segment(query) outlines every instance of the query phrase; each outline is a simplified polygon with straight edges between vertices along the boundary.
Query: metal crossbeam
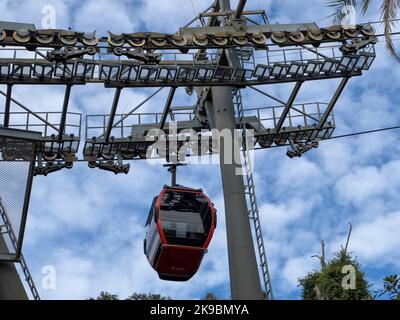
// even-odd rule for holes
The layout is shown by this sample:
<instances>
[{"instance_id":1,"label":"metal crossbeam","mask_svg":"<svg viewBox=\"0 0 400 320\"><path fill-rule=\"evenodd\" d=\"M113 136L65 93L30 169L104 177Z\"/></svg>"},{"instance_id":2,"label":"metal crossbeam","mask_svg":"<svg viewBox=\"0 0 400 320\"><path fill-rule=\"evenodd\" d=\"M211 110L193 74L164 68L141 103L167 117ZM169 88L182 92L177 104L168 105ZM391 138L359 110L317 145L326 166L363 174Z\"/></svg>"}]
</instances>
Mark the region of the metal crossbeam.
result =
<instances>
[{"instance_id":1,"label":"metal crossbeam","mask_svg":"<svg viewBox=\"0 0 400 320\"><path fill-rule=\"evenodd\" d=\"M103 84L107 87L175 87L200 86L227 86L242 87L281 83L339 78L345 77L359 76L367 69L356 65L352 68L344 69L336 61L336 67L326 71L321 69L310 73L302 72L292 76L288 71L298 63L275 64L277 68L281 68L281 72L277 74L267 74L266 71L260 76L259 70L275 70L273 64L264 69L260 66L255 69L248 69L229 67L220 67L216 65L197 64L192 62L192 66L182 65L178 63L174 66L140 66L135 64L119 63L115 62L108 64L104 62L90 62L90 65L100 70L106 67L113 69L112 73L103 74L89 74L84 78L76 73L81 64L85 65L89 62L78 60L70 64L71 75L68 79L61 76L54 71L47 79L37 77L33 74L28 77L15 77L11 75L0 77L0 84L29 85L58 85L63 84L80 85L88 83ZM26 67L34 69L38 62L31 61ZM50 64L51 68L55 69L56 65ZM130 78L125 77L130 72Z\"/></svg>"},{"instance_id":2,"label":"metal crossbeam","mask_svg":"<svg viewBox=\"0 0 400 320\"><path fill-rule=\"evenodd\" d=\"M22 249L23 243L25 236L25 231L28 214L29 207L33 181L34 173L35 172L36 154L37 150L32 150L32 159L30 162L27 181L26 184L25 194L22 212L20 225L18 238L17 245L15 249L16 258L20 260L22 253Z\"/></svg>"},{"instance_id":3,"label":"metal crossbeam","mask_svg":"<svg viewBox=\"0 0 400 320\"><path fill-rule=\"evenodd\" d=\"M278 54L284 57L283 61L271 62L267 65L258 64L246 68L240 64L224 66L219 63L219 58L223 50L216 55L207 53L202 49L196 54L191 55L193 60L182 61L178 55L169 60L163 60L157 65L146 65L127 60L110 60L100 55L91 60L85 59L74 59L65 63L55 62L49 62L41 58L19 59L0 59L0 84L18 84L55 85L59 84L70 85L80 85L88 83L103 84L107 87L153 87L222 86L226 85L240 87L279 83L348 77L361 75L363 71L368 70L375 57L373 48L360 51L356 54L344 54L339 50L341 45L331 47L321 48L310 56L306 54L309 50L308 48L275 50L265 51L268 61ZM201 60L202 54L208 60ZM327 52L323 57L318 53ZM235 51L233 48L226 51Z\"/></svg>"},{"instance_id":4,"label":"metal crossbeam","mask_svg":"<svg viewBox=\"0 0 400 320\"><path fill-rule=\"evenodd\" d=\"M42 122L56 131L59 131L59 128L52 124L32 110L27 107L20 102L13 98L11 98L11 101L21 108L26 111L33 116ZM0 89L0 94L6 97L8 95L1 90Z\"/></svg>"},{"instance_id":5,"label":"metal crossbeam","mask_svg":"<svg viewBox=\"0 0 400 320\"><path fill-rule=\"evenodd\" d=\"M10 110L12 95L12 84L7 84L6 102L5 107L4 123L4 127L6 127L6 129L9 125L10 114Z\"/></svg>"},{"instance_id":6,"label":"metal crossbeam","mask_svg":"<svg viewBox=\"0 0 400 320\"><path fill-rule=\"evenodd\" d=\"M65 132L66 121L67 119L68 108L70 97L72 86L71 84L67 84L66 88L62 110L61 119L59 129L59 142L61 143L63 139L63 136Z\"/></svg>"},{"instance_id":7,"label":"metal crossbeam","mask_svg":"<svg viewBox=\"0 0 400 320\"><path fill-rule=\"evenodd\" d=\"M126 119L135 114L135 112L150 100L163 90L163 88L160 88L157 90L149 96L136 106L128 113L122 116L120 120L113 124L112 129L116 128L117 127L125 121ZM98 137L98 139L102 139L104 137L105 133L104 133ZM88 140L89 136L88 138L88 132L86 129L86 136ZM88 126L85 128L88 129Z\"/></svg>"},{"instance_id":8,"label":"metal crossbeam","mask_svg":"<svg viewBox=\"0 0 400 320\"><path fill-rule=\"evenodd\" d=\"M159 128L162 130L164 129L165 123L167 119L168 114L172 115L171 114L171 107L176 90L176 87L171 87L164 109L160 123L160 124Z\"/></svg>"},{"instance_id":9,"label":"metal crossbeam","mask_svg":"<svg viewBox=\"0 0 400 320\"><path fill-rule=\"evenodd\" d=\"M33 141L38 142L42 140L42 136L41 133L37 132L33 132L25 130L14 129L10 128L4 128L0 127L0 137L6 138L15 139L26 141Z\"/></svg>"},{"instance_id":10,"label":"metal crossbeam","mask_svg":"<svg viewBox=\"0 0 400 320\"><path fill-rule=\"evenodd\" d=\"M234 18L237 19L239 19L241 17L245 7L247 0L239 0L236 11L235 12Z\"/></svg>"},{"instance_id":11,"label":"metal crossbeam","mask_svg":"<svg viewBox=\"0 0 400 320\"><path fill-rule=\"evenodd\" d=\"M331 115L334 108L337 102L343 91L349 80L349 79L350 78L347 77L343 78L338 87L334 95L325 112L320 121L319 126L321 128L325 125L328 120L329 116Z\"/></svg>"},{"instance_id":12,"label":"metal crossbeam","mask_svg":"<svg viewBox=\"0 0 400 320\"><path fill-rule=\"evenodd\" d=\"M122 89L123 88L117 87L115 93L114 98L110 115L108 124L105 135L105 142L108 143L110 139L112 129L114 125L114 121L116 112L118 107L119 102Z\"/></svg>"},{"instance_id":13,"label":"metal crossbeam","mask_svg":"<svg viewBox=\"0 0 400 320\"><path fill-rule=\"evenodd\" d=\"M288 101L285 105L284 109L280 118L275 128L278 133L280 132L286 119L289 112L292 107L299 92L303 83L304 82L298 81L295 86Z\"/></svg>"}]
</instances>

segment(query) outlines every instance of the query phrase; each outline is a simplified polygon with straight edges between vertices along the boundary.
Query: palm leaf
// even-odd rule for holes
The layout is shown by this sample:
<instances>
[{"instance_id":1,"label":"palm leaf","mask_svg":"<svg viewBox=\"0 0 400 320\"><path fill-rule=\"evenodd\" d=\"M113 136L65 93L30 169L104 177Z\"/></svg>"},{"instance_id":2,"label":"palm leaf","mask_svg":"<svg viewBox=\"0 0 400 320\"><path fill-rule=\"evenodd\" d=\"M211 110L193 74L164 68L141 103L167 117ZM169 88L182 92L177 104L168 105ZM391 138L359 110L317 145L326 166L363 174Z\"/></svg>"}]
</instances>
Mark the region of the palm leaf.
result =
<instances>
[{"instance_id":1,"label":"palm leaf","mask_svg":"<svg viewBox=\"0 0 400 320\"><path fill-rule=\"evenodd\" d=\"M392 29L396 24L395 20L397 19L397 12L400 7L400 0L383 0L381 7L382 14L382 18L384 25L384 32L386 40L386 46L391 55L397 59L400 63L400 57L395 48L392 37Z\"/></svg>"},{"instance_id":2,"label":"palm leaf","mask_svg":"<svg viewBox=\"0 0 400 320\"><path fill-rule=\"evenodd\" d=\"M343 7L348 6L352 6L356 7L357 3L357 0L328 0L327 2L328 6L333 8L334 12L333 13L330 17L332 17L335 24L340 24L343 19L345 18L345 14L343 11Z\"/></svg>"},{"instance_id":3,"label":"palm leaf","mask_svg":"<svg viewBox=\"0 0 400 320\"><path fill-rule=\"evenodd\" d=\"M364 15L366 13L369 7L370 1L371 0L363 0L361 5L361 9Z\"/></svg>"},{"instance_id":4,"label":"palm leaf","mask_svg":"<svg viewBox=\"0 0 400 320\"><path fill-rule=\"evenodd\" d=\"M393 42L392 35L392 31L394 26L396 25L397 13L400 9L400 0L382 0L381 11L382 13L381 18L383 22L384 26L384 32L386 40L386 46L391 55L397 59L400 63L400 56L397 52ZM355 7L360 3L362 13L365 14L370 6L372 0L327 0L328 6L333 8L335 12L331 15L335 24L340 24L344 16L343 10L342 10L344 6L351 5Z\"/></svg>"}]
</instances>

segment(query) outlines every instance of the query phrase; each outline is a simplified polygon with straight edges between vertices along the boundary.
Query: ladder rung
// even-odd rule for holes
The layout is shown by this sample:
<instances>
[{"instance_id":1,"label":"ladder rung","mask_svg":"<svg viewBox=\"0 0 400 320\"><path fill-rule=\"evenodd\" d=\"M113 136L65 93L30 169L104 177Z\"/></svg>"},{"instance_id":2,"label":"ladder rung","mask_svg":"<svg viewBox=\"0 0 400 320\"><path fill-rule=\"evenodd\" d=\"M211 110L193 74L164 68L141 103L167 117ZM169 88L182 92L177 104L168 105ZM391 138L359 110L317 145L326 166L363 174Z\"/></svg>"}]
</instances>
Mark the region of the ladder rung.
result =
<instances>
[{"instance_id":1,"label":"ladder rung","mask_svg":"<svg viewBox=\"0 0 400 320\"><path fill-rule=\"evenodd\" d=\"M242 161L245 168L246 178L244 178L245 184L245 193L247 198L246 202L249 207L248 214L250 220L253 220L255 236L256 238L258 249L260 265L263 271L263 281L267 298L272 300L272 290L268 270L266 253L263 240L262 230L259 218L259 212L257 204L256 189L254 181L253 170L250 153L248 149L243 147L243 156ZM246 127L245 115L242 102L242 98L239 91L234 96L234 102L237 109L237 114L239 118L240 129L242 129L244 134Z\"/></svg>"}]
</instances>

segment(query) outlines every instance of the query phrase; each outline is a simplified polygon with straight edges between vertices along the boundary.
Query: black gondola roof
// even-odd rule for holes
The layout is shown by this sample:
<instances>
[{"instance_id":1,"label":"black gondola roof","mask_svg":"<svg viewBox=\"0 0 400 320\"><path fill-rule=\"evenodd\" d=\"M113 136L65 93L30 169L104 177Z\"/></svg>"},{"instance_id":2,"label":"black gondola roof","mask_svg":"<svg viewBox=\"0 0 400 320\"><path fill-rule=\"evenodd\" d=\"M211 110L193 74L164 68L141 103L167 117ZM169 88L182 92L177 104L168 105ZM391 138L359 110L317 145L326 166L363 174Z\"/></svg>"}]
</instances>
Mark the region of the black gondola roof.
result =
<instances>
[{"instance_id":1,"label":"black gondola roof","mask_svg":"<svg viewBox=\"0 0 400 320\"><path fill-rule=\"evenodd\" d=\"M195 192L202 192L204 191L200 188L201 189L196 189L183 186L179 185L174 186L172 187L173 186L164 185L164 189L175 191L173 190L179 190Z\"/></svg>"}]
</instances>

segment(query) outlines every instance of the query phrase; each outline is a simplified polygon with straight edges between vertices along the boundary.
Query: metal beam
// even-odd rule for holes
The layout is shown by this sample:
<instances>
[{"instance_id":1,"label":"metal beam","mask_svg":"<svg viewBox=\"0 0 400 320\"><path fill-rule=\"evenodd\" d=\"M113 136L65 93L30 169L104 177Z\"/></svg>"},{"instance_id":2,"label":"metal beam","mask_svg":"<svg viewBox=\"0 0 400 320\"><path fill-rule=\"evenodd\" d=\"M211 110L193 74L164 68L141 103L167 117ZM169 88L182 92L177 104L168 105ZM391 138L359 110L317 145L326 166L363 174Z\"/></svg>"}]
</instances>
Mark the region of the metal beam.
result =
<instances>
[{"instance_id":1,"label":"metal beam","mask_svg":"<svg viewBox=\"0 0 400 320\"><path fill-rule=\"evenodd\" d=\"M219 0L220 7L220 11L223 12L227 12L231 10L231 7L230 0Z\"/></svg>"},{"instance_id":2,"label":"metal beam","mask_svg":"<svg viewBox=\"0 0 400 320\"><path fill-rule=\"evenodd\" d=\"M21 258L21 254L25 232L26 225L30 201L34 174L36 162L36 149L32 153L32 159L30 162L30 166L29 168L27 182L25 190L25 195L24 202L22 210L21 221L16 251L16 258L19 259Z\"/></svg>"},{"instance_id":3,"label":"metal beam","mask_svg":"<svg viewBox=\"0 0 400 320\"><path fill-rule=\"evenodd\" d=\"M171 107L171 111L191 111L195 110L196 106L174 106L176 107Z\"/></svg>"},{"instance_id":4,"label":"metal beam","mask_svg":"<svg viewBox=\"0 0 400 320\"><path fill-rule=\"evenodd\" d=\"M0 300L29 300L20 277L16 269L14 264L9 262L0 262ZM9 251L3 236L0 232L0 252L7 254Z\"/></svg>"},{"instance_id":5,"label":"metal beam","mask_svg":"<svg viewBox=\"0 0 400 320\"><path fill-rule=\"evenodd\" d=\"M194 18L183 27L183 28L187 28L188 27L194 22L200 18L211 9L213 9L215 7L215 3L213 4L206 9L202 11L199 15Z\"/></svg>"},{"instance_id":6,"label":"metal beam","mask_svg":"<svg viewBox=\"0 0 400 320\"><path fill-rule=\"evenodd\" d=\"M253 86L249 86L249 88L250 88L257 92L262 94L275 101L283 105L286 105L286 103L279 99L271 95L266 92L259 89ZM292 109L301 114L315 121L319 122L320 120L308 114L297 108L292 105Z\"/></svg>"},{"instance_id":7,"label":"metal beam","mask_svg":"<svg viewBox=\"0 0 400 320\"><path fill-rule=\"evenodd\" d=\"M31 114L38 119L58 132L60 130L56 126L47 121L36 113L18 101L13 98L11 98L11 101L20 107L24 110ZM8 95L1 90L0 89L0 94L6 97Z\"/></svg>"},{"instance_id":8,"label":"metal beam","mask_svg":"<svg viewBox=\"0 0 400 320\"><path fill-rule=\"evenodd\" d=\"M113 125L112 129L113 129L123 122L126 119L133 114L146 103L160 92L165 88L161 87L148 97L131 110L130 112L126 114L119 120L115 123ZM104 133L97 138L101 138L104 137L105 133Z\"/></svg>"},{"instance_id":9,"label":"metal beam","mask_svg":"<svg viewBox=\"0 0 400 320\"><path fill-rule=\"evenodd\" d=\"M319 128L321 128L325 125L335 106L344 89L348 82L350 78L348 77L344 78L343 78L338 87L332 99L324 113L321 119L319 124Z\"/></svg>"},{"instance_id":10,"label":"metal beam","mask_svg":"<svg viewBox=\"0 0 400 320\"><path fill-rule=\"evenodd\" d=\"M114 88L118 87L127 88L134 88L185 87L191 86L193 87L230 86L239 87L243 88L249 86L267 85L270 84L287 83L300 81L308 81L332 79L342 78L345 76L353 77L362 75L362 70L353 70L345 75L340 72L334 72L326 74L322 73L311 76L307 75L302 75L297 78L293 78L288 76L277 78L264 78L247 80L245 79L241 80L233 77L229 80L222 81L217 79L207 80L200 80L196 79L184 81L180 81L176 78L174 81L152 80L148 80L144 81L140 80L134 80L127 82L119 81L106 81L93 78L86 81L87 84L103 84L107 88ZM14 85L64 85L67 83L63 80L43 80L32 78L33 79L12 80ZM6 80L0 78L0 84L7 84ZM74 85L78 84L73 81Z\"/></svg>"},{"instance_id":11,"label":"metal beam","mask_svg":"<svg viewBox=\"0 0 400 320\"><path fill-rule=\"evenodd\" d=\"M5 107L4 122L4 127L9 127L10 115L10 111L12 95L12 89L13 85L11 84L7 84L7 90Z\"/></svg>"},{"instance_id":12,"label":"metal beam","mask_svg":"<svg viewBox=\"0 0 400 320\"><path fill-rule=\"evenodd\" d=\"M205 13L200 15L203 17L219 17L223 16L224 17L229 16L229 13L223 12L211 12L209 13ZM266 11L264 10L245 10L247 11L242 11L242 15L260 15L264 13Z\"/></svg>"},{"instance_id":13,"label":"metal beam","mask_svg":"<svg viewBox=\"0 0 400 320\"><path fill-rule=\"evenodd\" d=\"M250 225L244 187L244 183L243 176L236 173L241 169L241 163L238 164L234 163L234 159L240 159L240 150L232 144L232 154L225 154L225 148L220 141L220 162L225 208L227 240L229 264L231 289L231 298L234 300L262 300L262 293L259 274ZM211 88L216 129L220 131L229 129L233 139L236 126L236 121L231 87L223 87L219 88Z\"/></svg>"},{"instance_id":14,"label":"metal beam","mask_svg":"<svg viewBox=\"0 0 400 320\"><path fill-rule=\"evenodd\" d=\"M18 258L16 253L12 254L4 253L0 251L0 261L9 262L19 262L26 282L31 290L32 296L35 300L40 300L40 297L24 258L20 252ZM2 219L2 223L4 223L3 230L3 235L6 234L9 236L9 240L11 243L11 248L14 249L14 252L17 252L18 242L13 229L9 218L5 208L0 197L0 216ZM33 159L33 167L35 161Z\"/></svg>"},{"instance_id":15,"label":"metal beam","mask_svg":"<svg viewBox=\"0 0 400 320\"><path fill-rule=\"evenodd\" d=\"M279 99L269 94L264 91L253 86L249 86L249 88L259 93L264 95L269 98L283 105L287 104L286 103Z\"/></svg>"},{"instance_id":16,"label":"metal beam","mask_svg":"<svg viewBox=\"0 0 400 320\"><path fill-rule=\"evenodd\" d=\"M105 136L105 142L108 143L110 139L111 133L113 128L115 116L118 106L122 89L121 87L117 87L115 93L111 111L108 124L107 129L104 136Z\"/></svg>"},{"instance_id":17,"label":"metal beam","mask_svg":"<svg viewBox=\"0 0 400 320\"><path fill-rule=\"evenodd\" d=\"M303 83L302 81L298 81L295 86L287 103L285 106L281 116L276 126L276 132L280 132L287 117L293 105L301 87Z\"/></svg>"},{"instance_id":18,"label":"metal beam","mask_svg":"<svg viewBox=\"0 0 400 320\"><path fill-rule=\"evenodd\" d=\"M70 97L72 86L71 84L67 84L65 93L64 98L63 106L62 111L60 123L58 140L60 143L62 142L65 131L67 114L69 105Z\"/></svg>"},{"instance_id":19,"label":"metal beam","mask_svg":"<svg viewBox=\"0 0 400 320\"><path fill-rule=\"evenodd\" d=\"M171 109L172 102L177 88L175 87L171 87L166 103L162 114L162 118L161 119L159 128L162 130L163 130L165 125L168 114L171 112L170 107Z\"/></svg>"},{"instance_id":20,"label":"metal beam","mask_svg":"<svg viewBox=\"0 0 400 320\"><path fill-rule=\"evenodd\" d=\"M332 58L325 55L319 52L319 51L312 48L310 48L305 45L300 45L300 47L301 47L325 59L332 59Z\"/></svg>"},{"instance_id":21,"label":"metal beam","mask_svg":"<svg viewBox=\"0 0 400 320\"><path fill-rule=\"evenodd\" d=\"M15 263L19 262L15 255L15 254L0 252L0 262L10 262Z\"/></svg>"},{"instance_id":22,"label":"metal beam","mask_svg":"<svg viewBox=\"0 0 400 320\"><path fill-rule=\"evenodd\" d=\"M10 128L4 128L0 127L0 137L23 140L26 141L34 141L38 143L42 141L42 134L39 132L37 132L22 130Z\"/></svg>"},{"instance_id":23,"label":"metal beam","mask_svg":"<svg viewBox=\"0 0 400 320\"><path fill-rule=\"evenodd\" d=\"M234 18L237 19L241 18L243 12L246 4L247 0L239 0L239 2L235 13Z\"/></svg>"}]
</instances>

